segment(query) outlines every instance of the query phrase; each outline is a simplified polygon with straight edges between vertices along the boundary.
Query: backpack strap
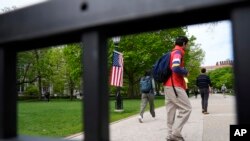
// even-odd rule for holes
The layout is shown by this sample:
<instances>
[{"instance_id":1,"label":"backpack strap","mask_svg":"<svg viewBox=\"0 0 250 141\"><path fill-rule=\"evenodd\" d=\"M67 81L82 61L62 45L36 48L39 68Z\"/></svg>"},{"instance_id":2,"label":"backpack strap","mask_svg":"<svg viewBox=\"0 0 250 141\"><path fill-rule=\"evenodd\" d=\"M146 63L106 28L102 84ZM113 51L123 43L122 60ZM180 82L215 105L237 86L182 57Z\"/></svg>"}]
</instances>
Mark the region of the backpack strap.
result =
<instances>
[{"instance_id":1,"label":"backpack strap","mask_svg":"<svg viewBox=\"0 0 250 141\"><path fill-rule=\"evenodd\" d=\"M171 77L171 81L174 92L176 96L177 98L178 96L173 82L173 78L172 77L173 73L169 76ZM170 57L171 59L171 56L172 52L171 52ZM170 59L170 61L171 61L171 60Z\"/></svg>"},{"instance_id":2,"label":"backpack strap","mask_svg":"<svg viewBox=\"0 0 250 141\"><path fill-rule=\"evenodd\" d=\"M174 92L177 98L178 96L173 82L172 73L171 75L170 78L171 76L171 81Z\"/></svg>"}]
</instances>

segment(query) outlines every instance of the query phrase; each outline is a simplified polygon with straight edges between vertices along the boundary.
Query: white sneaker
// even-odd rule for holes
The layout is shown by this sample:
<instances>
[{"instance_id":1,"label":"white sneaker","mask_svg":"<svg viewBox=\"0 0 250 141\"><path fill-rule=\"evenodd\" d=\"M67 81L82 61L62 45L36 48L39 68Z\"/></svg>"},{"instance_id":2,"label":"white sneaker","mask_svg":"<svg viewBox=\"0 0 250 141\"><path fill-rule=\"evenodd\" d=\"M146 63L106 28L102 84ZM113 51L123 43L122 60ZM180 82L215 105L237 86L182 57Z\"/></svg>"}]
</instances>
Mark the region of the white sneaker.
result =
<instances>
[{"instance_id":1,"label":"white sneaker","mask_svg":"<svg viewBox=\"0 0 250 141\"><path fill-rule=\"evenodd\" d=\"M140 123L143 123L143 119L142 116L138 116L140 117L138 119Z\"/></svg>"}]
</instances>

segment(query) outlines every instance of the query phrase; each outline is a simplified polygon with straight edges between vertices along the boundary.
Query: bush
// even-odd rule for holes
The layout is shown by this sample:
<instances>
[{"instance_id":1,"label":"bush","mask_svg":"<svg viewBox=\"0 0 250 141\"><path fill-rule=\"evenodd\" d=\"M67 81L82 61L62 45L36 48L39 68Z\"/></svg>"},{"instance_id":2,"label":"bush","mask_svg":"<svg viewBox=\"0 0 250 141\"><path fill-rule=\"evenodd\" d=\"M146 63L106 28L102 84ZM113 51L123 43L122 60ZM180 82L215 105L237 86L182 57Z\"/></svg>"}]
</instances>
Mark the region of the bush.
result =
<instances>
[{"instance_id":1,"label":"bush","mask_svg":"<svg viewBox=\"0 0 250 141\"><path fill-rule=\"evenodd\" d=\"M39 91L37 86L33 85L29 85L24 92L24 95L27 96L38 96L39 95Z\"/></svg>"}]
</instances>

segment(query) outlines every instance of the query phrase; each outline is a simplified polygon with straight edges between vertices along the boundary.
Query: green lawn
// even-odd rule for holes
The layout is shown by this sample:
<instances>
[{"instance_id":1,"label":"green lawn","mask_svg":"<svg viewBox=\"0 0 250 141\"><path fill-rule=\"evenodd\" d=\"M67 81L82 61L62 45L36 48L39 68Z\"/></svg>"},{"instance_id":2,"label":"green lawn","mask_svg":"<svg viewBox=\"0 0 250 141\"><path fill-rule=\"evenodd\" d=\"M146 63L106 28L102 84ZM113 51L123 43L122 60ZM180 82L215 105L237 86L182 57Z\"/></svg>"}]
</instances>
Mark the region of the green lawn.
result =
<instances>
[{"instance_id":1,"label":"green lawn","mask_svg":"<svg viewBox=\"0 0 250 141\"><path fill-rule=\"evenodd\" d=\"M81 101L76 100L72 101L66 100L55 100L53 99L49 102L42 101L30 102L26 102L22 101L18 103L18 130L19 134L37 136L63 137L65 137L82 131L82 118L81 120L82 114L82 105ZM120 113L114 112L115 101L113 100L110 101L110 122L112 122L134 115L139 113L140 103L140 98L135 100L124 100L123 103L124 108L124 112ZM159 107L164 105L164 100L165 99L161 98L155 100L155 107Z\"/></svg>"}]
</instances>

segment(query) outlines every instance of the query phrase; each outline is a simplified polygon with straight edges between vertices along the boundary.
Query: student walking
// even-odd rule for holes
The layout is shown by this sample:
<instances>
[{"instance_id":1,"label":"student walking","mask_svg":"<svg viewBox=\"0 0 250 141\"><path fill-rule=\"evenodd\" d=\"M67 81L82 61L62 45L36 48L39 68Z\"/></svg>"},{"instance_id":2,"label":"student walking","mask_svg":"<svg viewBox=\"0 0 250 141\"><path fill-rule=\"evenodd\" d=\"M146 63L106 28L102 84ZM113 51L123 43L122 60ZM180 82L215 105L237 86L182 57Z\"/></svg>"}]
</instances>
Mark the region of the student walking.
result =
<instances>
[{"instance_id":1,"label":"student walking","mask_svg":"<svg viewBox=\"0 0 250 141\"><path fill-rule=\"evenodd\" d=\"M154 102L154 94L156 93L155 90L155 83L153 78L151 74L151 70L147 70L149 71L146 71L144 76L141 78L140 83L141 98L141 102L139 118L138 119L140 123L143 123L143 116L145 109L147 105L147 103L149 103L151 116L155 119L155 115Z\"/></svg>"},{"instance_id":2,"label":"student walking","mask_svg":"<svg viewBox=\"0 0 250 141\"><path fill-rule=\"evenodd\" d=\"M195 95L195 98L197 98L198 92L199 94L198 87L195 85L193 90Z\"/></svg>"},{"instance_id":3,"label":"student walking","mask_svg":"<svg viewBox=\"0 0 250 141\"><path fill-rule=\"evenodd\" d=\"M225 99L226 97L226 93L225 95L227 88L224 83L221 88L221 91L224 97Z\"/></svg>"},{"instance_id":4,"label":"student walking","mask_svg":"<svg viewBox=\"0 0 250 141\"><path fill-rule=\"evenodd\" d=\"M167 117L167 131L168 129L166 141L167 140L168 141L176 140L180 141L184 140L184 139L181 133L183 127L188 120L192 109L191 104L186 93L186 84L184 78L188 75L188 71L184 68L184 57L185 51L188 46L187 47L188 41L189 41L187 37L183 36L180 36L176 38L175 42L175 46L171 53L170 64L169 64L171 68L172 72L171 76L164 82L164 90L166 107ZM178 118L178 122L175 121L175 116L178 109L179 113L177 117ZM174 123L175 124L176 124L175 128L173 128Z\"/></svg>"},{"instance_id":5,"label":"student walking","mask_svg":"<svg viewBox=\"0 0 250 141\"><path fill-rule=\"evenodd\" d=\"M205 114L210 114L207 112L208 102L209 94L209 90L211 86L211 82L209 77L206 73L206 69L204 68L201 69L201 74L197 77L196 81L196 85L200 88L199 89L201 96L201 97L202 113Z\"/></svg>"},{"instance_id":6,"label":"student walking","mask_svg":"<svg viewBox=\"0 0 250 141\"><path fill-rule=\"evenodd\" d=\"M47 101L49 102L50 100L50 94L49 90L46 90L45 95Z\"/></svg>"}]
</instances>

